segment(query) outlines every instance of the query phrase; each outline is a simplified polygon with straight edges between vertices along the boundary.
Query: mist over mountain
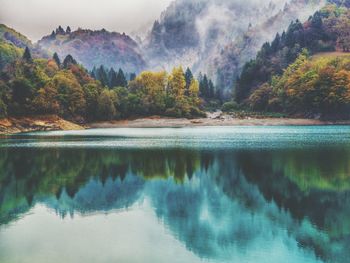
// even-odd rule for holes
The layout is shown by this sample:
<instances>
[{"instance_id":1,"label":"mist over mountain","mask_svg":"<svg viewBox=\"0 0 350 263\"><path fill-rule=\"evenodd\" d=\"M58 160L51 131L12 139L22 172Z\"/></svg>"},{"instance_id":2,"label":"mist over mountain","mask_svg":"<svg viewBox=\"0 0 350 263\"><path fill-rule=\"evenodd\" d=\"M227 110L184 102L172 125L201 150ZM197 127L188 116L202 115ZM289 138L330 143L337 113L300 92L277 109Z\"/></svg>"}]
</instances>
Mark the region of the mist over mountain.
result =
<instances>
[{"instance_id":1,"label":"mist over mountain","mask_svg":"<svg viewBox=\"0 0 350 263\"><path fill-rule=\"evenodd\" d=\"M324 0L273 0L269 2L253 0L175 0L162 14L159 21L155 22L151 31L144 43L144 47L151 67L168 69L175 65L181 64L186 67L191 67L196 73L203 72L207 73L225 88L229 88L240 71L243 64L254 56L263 43L272 39L276 33L287 28L291 21L296 19L305 20L324 4Z\"/></svg>"},{"instance_id":2,"label":"mist over mountain","mask_svg":"<svg viewBox=\"0 0 350 263\"><path fill-rule=\"evenodd\" d=\"M215 81L217 86L229 92L240 73L244 64L255 57L262 45L267 41L271 41L277 33L287 29L291 21L298 19L303 22L311 15L325 4L326 0L273 0L269 1L247 0L175 0L170 5L160 16L159 20L155 21L147 33L146 24L139 34L143 39L136 36L131 37L123 33L110 32L105 30L96 30L80 29L73 31L59 27L49 35L45 36L34 46L28 39L22 40L10 32L4 33L3 38L10 40L22 48L27 45L33 50L38 49L43 50L50 56L56 52L62 58L70 54L80 63L90 70L95 66L103 65L107 68L120 68L128 72L139 72L146 69L155 70L165 69L169 71L175 66L190 67L196 75L200 73L206 74ZM332 0L332 2L341 2L341 0Z\"/></svg>"},{"instance_id":3,"label":"mist over mountain","mask_svg":"<svg viewBox=\"0 0 350 263\"><path fill-rule=\"evenodd\" d=\"M129 36L124 33L110 32L103 29L95 31L91 30L80 29L73 31L68 27L66 31L61 27L60 27L51 33L53 34L43 37L38 43L37 45L51 53L57 52L59 56L63 58L69 54L73 56L77 61L89 69L91 69L95 66L103 65L108 68L121 68L126 71L131 72L139 72L146 67L146 63L143 58L139 45Z\"/></svg>"}]
</instances>

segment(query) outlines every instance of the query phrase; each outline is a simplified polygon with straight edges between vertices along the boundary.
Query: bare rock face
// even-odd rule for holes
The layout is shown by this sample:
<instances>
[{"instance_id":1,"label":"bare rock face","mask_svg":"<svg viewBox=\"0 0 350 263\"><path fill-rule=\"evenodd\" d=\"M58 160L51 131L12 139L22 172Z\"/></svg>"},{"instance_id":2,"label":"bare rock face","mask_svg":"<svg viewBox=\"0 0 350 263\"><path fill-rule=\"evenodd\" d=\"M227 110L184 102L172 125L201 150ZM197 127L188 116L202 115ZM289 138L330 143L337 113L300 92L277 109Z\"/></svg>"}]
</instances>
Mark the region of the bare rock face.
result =
<instances>
[{"instance_id":1,"label":"bare rock face","mask_svg":"<svg viewBox=\"0 0 350 263\"><path fill-rule=\"evenodd\" d=\"M146 64L139 46L133 39L124 33L109 32L103 29L98 31L87 30L79 29L72 32L70 28L64 30L60 27L54 31L53 31L51 35L43 37L38 43L40 47L47 50L52 53L57 52L60 57L62 58L70 54L81 64L89 69L103 65L106 67L112 67L116 69L121 68L125 71L130 72L138 72L145 68Z\"/></svg>"}]
</instances>

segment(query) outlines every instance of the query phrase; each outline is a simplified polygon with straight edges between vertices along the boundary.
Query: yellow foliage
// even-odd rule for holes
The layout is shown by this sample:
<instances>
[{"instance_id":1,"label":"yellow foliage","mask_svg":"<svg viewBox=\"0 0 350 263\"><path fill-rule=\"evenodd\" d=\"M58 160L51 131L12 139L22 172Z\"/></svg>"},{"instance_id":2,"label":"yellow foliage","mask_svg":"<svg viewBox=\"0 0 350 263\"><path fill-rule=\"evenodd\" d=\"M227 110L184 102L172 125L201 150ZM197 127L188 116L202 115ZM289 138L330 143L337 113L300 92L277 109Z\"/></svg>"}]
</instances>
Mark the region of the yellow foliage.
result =
<instances>
[{"instance_id":1,"label":"yellow foliage","mask_svg":"<svg viewBox=\"0 0 350 263\"><path fill-rule=\"evenodd\" d=\"M64 108L67 108L68 110L67 114L74 115L81 115L85 113L86 103L83 90L81 86L75 77L71 72L66 70L67 71L61 71L57 74L55 76L52 81L53 85L56 87L59 94L59 98L60 104L63 104Z\"/></svg>"},{"instance_id":2,"label":"yellow foliage","mask_svg":"<svg viewBox=\"0 0 350 263\"><path fill-rule=\"evenodd\" d=\"M189 87L189 94L191 101L193 105L198 106L200 105L199 92L199 82L196 80L194 79L193 78Z\"/></svg>"},{"instance_id":3,"label":"yellow foliage","mask_svg":"<svg viewBox=\"0 0 350 263\"><path fill-rule=\"evenodd\" d=\"M185 93L186 83L184 72L181 66L177 68L176 67L172 70L172 74L170 76L169 74L168 83L168 93L172 96L177 100L179 100L183 99Z\"/></svg>"}]
</instances>

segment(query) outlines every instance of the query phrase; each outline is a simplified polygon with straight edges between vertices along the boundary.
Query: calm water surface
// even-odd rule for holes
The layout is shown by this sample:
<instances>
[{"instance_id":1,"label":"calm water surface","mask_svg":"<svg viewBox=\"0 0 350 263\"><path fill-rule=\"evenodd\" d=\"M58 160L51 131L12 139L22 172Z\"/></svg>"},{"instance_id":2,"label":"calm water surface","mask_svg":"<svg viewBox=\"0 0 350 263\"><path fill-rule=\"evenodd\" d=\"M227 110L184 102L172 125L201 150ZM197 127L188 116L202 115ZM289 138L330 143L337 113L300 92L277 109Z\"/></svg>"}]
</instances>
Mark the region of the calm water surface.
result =
<instances>
[{"instance_id":1,"label":"calm water surface","mask_svg":"<svg viewBox=\"0 0 350 263\"><path fill-rule=\"evenodd\" d=\"M324 127L224 127L169 129L108 129L66 132L35 133L0 138L0 263L143 262L149 263L168 262L263 262L273 263L288 262L306 263L323 262L349 262L350 254L350 126L328 126Z\"/></svg>"}]
</instances>

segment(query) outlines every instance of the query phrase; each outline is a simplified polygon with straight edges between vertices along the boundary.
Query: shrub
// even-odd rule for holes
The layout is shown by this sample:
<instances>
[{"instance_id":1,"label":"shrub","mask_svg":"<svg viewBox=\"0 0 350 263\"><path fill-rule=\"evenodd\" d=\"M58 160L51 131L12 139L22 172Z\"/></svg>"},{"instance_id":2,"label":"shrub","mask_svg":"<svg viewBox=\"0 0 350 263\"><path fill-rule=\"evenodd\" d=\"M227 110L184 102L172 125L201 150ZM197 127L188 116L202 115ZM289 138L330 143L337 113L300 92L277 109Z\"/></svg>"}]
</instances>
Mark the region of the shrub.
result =
<instances>
[{"instance_id":1,"label":"shrub","mask_svg":"<svg viewBox=\"0 0 350 263\"><path fill-rule=\"evenodd\" d=\"M239 109L239 105L235 102L233 101L229 101L231 102L227 102L223 104L222 109L223 112L231 112L235 111Z\"/></svg>"}]
</instances>

